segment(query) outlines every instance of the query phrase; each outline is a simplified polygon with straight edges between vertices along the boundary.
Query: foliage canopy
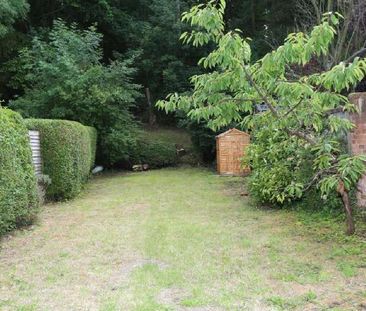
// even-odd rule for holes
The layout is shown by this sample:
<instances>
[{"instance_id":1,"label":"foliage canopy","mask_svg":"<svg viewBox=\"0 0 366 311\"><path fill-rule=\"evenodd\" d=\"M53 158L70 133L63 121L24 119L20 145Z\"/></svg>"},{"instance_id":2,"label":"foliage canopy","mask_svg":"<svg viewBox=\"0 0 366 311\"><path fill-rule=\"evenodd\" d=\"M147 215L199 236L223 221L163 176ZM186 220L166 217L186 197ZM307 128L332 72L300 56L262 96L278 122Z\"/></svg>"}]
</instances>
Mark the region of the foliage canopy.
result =
<instances>
[{"instance_id":1,"label":"foliage canopy","mask_svg":"<svg viewBox=\"0 0 366 311\"><path fill-rule=\"evenodd\" d=\"M340 16L336 14L325 14L321 24L313 28L310 34L300 32L289 35L282 46L255 62L251 61L252 55L250 40L242 37L240 30L225 32L224 16L226 5L225 0L220 0L194 6L191 10L183 14L182 20L192 24L193 30L182 34L181 38L184 42L198 47L212 43L216 47L198 62L206 72L191 78L194 89L191 95L170 94L166 101L158 101L158 106L168 112L180 109L186 112L191 119L199 121L207 121L210 127L215 130L236 122L252 131L255 139L248 153L247 163L253 164L256 178L261 185L260 195L269 201L282 203L287 200L292 200L302 197L305 191L316 185L325 197L333 192L338 192L341 196L347 213L349 234L354 232L348 193L358 180L364 170L364 156L350 156L341 146L340 137L355 126L347 119L336 113L356 112L356 107L352 105L342 91L350 89L366 76L366 63L364 59L356 58L350 63L340 63L327 71L309 75L295 76L292 70L293 66L305 66L313 59L327 54L336 34L335 26L339 23ZM256 113L254 106L259 103L264 103L268 108L268 112ZM295 178L304 167L310 172L302 178Z\"/></svg>"},{"instance_id":2,"label":"foliage canopy","mask_svg":"<svg viewBox=\"0 0 366 311\"><path fill-rule=\"evenodd\" d=\"M0 38L4 36L11 30L13 25L18 18L24 18L27 13L29 9L28 1L24 0L2 0L0 3Z\"/></svg>"},{"instance_id":3,"label":"foliage canopy","mask_svg":"<svg viewBox=\"0 0 366 311\"><path fill-rule=\"evenodd\" d=\"M130 112L139 93L139 86L131 82L131 77L135 72L132 66L133 58L122 59L122 55L108 66L102 63L103 52L100 48L102 37L93 26L87 30L78 30L75 25L67 26L62 20L57 20L50 32L45 35L40 35L33 38L31 47L22 50L16 62L13 63L13 69L16 73L13 80L14 86L24 90L24 94L11 102L10 106L28 117L64 119L77 121L97 128L101 138L100 143L102 151L112 150L101 155L107 165L126 157L128 147L136 129L136 125Z\"/></svg>"}]
</instances>

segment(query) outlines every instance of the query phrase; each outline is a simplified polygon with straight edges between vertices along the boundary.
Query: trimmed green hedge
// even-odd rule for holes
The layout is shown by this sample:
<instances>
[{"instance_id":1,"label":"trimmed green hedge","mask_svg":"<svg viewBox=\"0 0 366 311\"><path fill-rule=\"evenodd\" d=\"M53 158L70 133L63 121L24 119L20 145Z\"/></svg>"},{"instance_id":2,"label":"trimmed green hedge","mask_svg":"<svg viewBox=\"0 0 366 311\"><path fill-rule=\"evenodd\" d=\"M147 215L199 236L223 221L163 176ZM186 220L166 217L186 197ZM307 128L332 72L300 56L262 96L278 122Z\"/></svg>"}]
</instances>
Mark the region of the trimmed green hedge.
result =
<instances>
[{"instance_id":1,"label":"trimmed green hedge","mask_svg":"<svg viewBox=\"0 0 366 311\"><path fill-rule=\"evenodd\" d=\"M178 159L176 152L176 148L174 144L164 142L159 140L155 141L151 141L140 138L138 139L136 149L130 159L132 165L135 164L148 164L152 168L159 168L178 165Z\"/></svg>"},{"instance_id":2,"label":"trimmed green hedge","mask_svg":"<svg viewBox=\"0 0 366 311\"><path fill-rule=\"evenodd\" d=\"M34 169L29 141L28 131L23 120L19 114L8 109L0 108L0 235L15 228L18 225L30 223L33 219L37 212L39 205L37 185L37 180Z\"/></svg>"},{"instance_id":3,"label":"trimmed green hedge","mask_svg":"<svg viewBox=\"0 0 366 311\"><path fill-rule=\"evenodd\" d=\"M61 120L29 119L25 121L29 130L39 130L41 139L41 150L43 165L43 174L49 176L52 182L47 188L46 193L47 199L58 200L62 200L74 198L81 190L83 185L90 176L90 168L94 165L96 134L93 130L77 122Z\"/></svg>"},{"instance_id":4,"label":"trimmed green hedge","mask_svg":"<svg viewBox=\"0 0 366 311\"><path fill-rule=\"evenodd\" d=\"M88 131L90 142L90 155L91 153L90 160L90 169L93 169L95 164L97 147L97 137L98 139L97 130L93 127L87 126L86 128Z\"/></svg>"},{"instance_id":5,"label":"trimmed green hedge","mask_svg":"<svg viewBox=\"0 0 366 311\"><path fill-rule=\"evenodd\" d=\"M131 151L129 159L130 165L141 164L148 164L152 168L159 168L173 166L177 165L180 162L176 152L176 148L175 144L179 144L181 141L181 133L177 133L177 131L161 130L142 130L137 136L135 145L131 147Z\"/></svg>"}]
</instances>

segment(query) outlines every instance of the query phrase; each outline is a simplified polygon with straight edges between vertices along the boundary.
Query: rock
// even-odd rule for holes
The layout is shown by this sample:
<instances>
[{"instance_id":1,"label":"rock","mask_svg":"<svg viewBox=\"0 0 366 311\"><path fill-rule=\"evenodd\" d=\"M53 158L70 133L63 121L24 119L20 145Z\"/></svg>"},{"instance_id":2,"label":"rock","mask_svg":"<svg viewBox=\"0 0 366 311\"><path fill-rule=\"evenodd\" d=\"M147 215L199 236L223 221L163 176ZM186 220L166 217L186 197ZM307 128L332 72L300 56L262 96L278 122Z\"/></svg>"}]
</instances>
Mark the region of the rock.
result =
<instances>
[{"instance_id":1,"label":"rock","mask_svg":"<svg viewBox=\"0 0 366 311\"><path fill-rule=\"evenodd\" d=\"M175 143L176 153L178 156L182 156L186 155L187 152L186 151L183 146L184 145L176 144Z\"/></svg>"},{"instance_id":2,"label":"rock","mask_svg":"<svg viewBox=\"0 0 366 311\"><path fill-rule=\"evenodd\" d=\"M132 170L136 172L140 172L149 170L149 165L147 164L140 164L136 165L133 165Z\"/></svg>"},{"instance_id":3,"label":"rock","mask_svg":"<svg viewBox=\"0 0 366 311\"><path fill-rule=\"evenodd\" d=\"M132 170L136 172L143 171L143 165L139 164L141 165L134 165L132 166Z\"/></svg>"},{"instance_id":4,"label":"rock","mask_svg":"<svg viewBox=\"0 0 366 311\"><path fill-rule=\"evenodd\" d=\"M103 166L97 166L92 170L92 174L96 174L101 172L105 169L104 168Z\"/></svg>"}]
</instances>

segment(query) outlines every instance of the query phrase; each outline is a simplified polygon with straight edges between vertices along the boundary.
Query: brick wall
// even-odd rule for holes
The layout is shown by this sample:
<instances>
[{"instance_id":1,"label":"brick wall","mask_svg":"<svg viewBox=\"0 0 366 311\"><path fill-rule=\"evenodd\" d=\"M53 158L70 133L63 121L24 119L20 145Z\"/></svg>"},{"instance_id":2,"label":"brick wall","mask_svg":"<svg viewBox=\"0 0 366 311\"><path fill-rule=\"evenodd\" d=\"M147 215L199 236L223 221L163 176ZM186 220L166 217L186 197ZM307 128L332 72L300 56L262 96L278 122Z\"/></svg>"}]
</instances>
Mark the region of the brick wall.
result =
<instances>
[{"instance_id":1,"label":"brick wall","mask_svg":"<svg viewBox=\"0 0 366 311\"><path fill-rule=\"evenodd\" d=\"M359 107L359 113L351 114L350 117L351 121L355 123L356 127L350 134L349 141L350 147L353 154L366 154L366 93L354 93L349 96L350 101ZM357 198L359 206L365 208L366 206L366 172L361 179L358 184L358 189Z\"/></svg>"}]
</instances>

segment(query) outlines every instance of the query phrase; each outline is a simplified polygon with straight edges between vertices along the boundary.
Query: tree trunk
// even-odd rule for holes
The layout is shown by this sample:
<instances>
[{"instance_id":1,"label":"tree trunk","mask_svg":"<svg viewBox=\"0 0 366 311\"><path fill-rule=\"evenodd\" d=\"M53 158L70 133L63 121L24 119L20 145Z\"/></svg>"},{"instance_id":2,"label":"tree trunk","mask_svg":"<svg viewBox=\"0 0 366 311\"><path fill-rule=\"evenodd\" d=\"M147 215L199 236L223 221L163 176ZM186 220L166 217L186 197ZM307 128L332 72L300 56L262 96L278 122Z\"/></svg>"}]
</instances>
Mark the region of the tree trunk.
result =
<instances>
[{"instance_id":1,"label":"tree trunk","mask_svg":"<svg viewBox=\"0 0 366 311\"><path fill-rule=\"evenodd\" d=\"M156 117L153 111L153 108L151 100L151 96L149 88L145 88L145 92L148 106L148 122L150 127L152 127L154 126L156 121Z\"/></svg>"},{"instance_id":2,"label":"tree trunk","mask_svg":"<svg viewBox=\"0 0 366 311\"><path fill-rule=\"evenodd\" d=\"M350 202L349 193L345 188L343 182L340 182L337 191L340 195L341 196L346 215L347 231L346 230L347 235L353 235L355 232L355 227L353 218L352 213L352 208Z\"/></svg>"}]
</instances>

